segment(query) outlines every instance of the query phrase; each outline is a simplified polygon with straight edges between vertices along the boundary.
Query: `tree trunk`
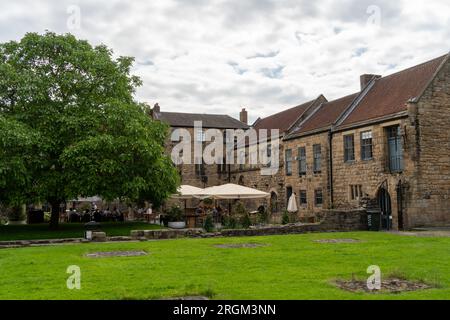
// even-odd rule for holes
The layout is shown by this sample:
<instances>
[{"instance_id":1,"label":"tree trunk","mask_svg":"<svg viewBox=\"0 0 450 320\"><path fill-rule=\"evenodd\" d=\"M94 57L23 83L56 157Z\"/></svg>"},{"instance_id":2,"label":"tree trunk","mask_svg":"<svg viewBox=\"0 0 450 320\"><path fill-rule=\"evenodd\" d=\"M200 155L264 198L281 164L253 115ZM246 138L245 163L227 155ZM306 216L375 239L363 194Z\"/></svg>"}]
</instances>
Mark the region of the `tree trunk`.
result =
<instances>
[{"instance_id":1,"label":"tree trunk","mask_svg":"<svg viewBox=\"0 0 450 320\"><path fill-rule=\"evenodd\" d=\"M56 201L56 200L50 202L51 208L50 227L52 229L57 229L59 225L60 206L61 201Z\"/></svg>"}]
</instances>

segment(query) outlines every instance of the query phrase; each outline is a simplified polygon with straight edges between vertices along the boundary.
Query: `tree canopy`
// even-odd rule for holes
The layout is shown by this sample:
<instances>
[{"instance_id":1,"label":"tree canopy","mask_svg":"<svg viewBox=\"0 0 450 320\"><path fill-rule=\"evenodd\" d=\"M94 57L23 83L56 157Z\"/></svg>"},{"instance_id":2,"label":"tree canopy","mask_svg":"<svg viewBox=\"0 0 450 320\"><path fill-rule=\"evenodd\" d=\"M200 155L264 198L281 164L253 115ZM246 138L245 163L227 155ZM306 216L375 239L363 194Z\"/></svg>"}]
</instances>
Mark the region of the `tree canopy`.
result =
<instances>
[{"instance_id":1,"label":"tree canopy","mask_svg":"<svg viewBox=\"0 0 450 320\"><path fill-rule=\"evenodd\" d=\"M108 200L119 198L133 201L144 199L158 204L175 192L180 178L169 157L164 154L164 144L168 129L166 125L151 119L147 114L146 106L134 100L135 89L143 83L138 77L131 75L133 58L127 57L114 58L112 50L103 45L93 47L86 41L76 39L72 34L60 35L48 32L43 35L28 33L18 42L13 41L0 44L0 155L0 201L7 202L25 201L29 203L36 201L48 201L52 206L52 224L57 225L59 203L80 196L91 196L98 195Z\"/></svg>"}]
</instances>

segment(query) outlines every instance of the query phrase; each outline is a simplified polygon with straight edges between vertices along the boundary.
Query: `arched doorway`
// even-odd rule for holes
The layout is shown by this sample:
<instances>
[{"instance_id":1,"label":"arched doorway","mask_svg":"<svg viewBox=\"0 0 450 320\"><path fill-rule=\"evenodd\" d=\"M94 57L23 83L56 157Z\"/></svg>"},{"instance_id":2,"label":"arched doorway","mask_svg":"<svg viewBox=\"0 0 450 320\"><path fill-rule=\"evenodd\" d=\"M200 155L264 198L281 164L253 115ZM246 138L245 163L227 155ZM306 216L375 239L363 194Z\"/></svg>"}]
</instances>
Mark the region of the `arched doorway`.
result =
<instances>
[{"instance_id":1,"label":"arched doorway","mask_svg":"<svg viewBox=\"0 0 450 320\"><path fill-rule=\"evenodd\" d=\"M386 230L390 230L392 227L392 217L391 202L391 198L389 193L385 187L381 187L379 191L378 192L378 204L380 208L381 212L381 229Z\"/></svg>"},{"instance_id":2,"label":"arched doorway","mask_svg":"<svg viewBox=\"0 0 450 320\"><path fill-rule=\"evenodd\" d=\"M271 193L270 203L271 213L277 213L278 211L278 199L277 195L273 190Z\"/></svg>"}]
</instances>

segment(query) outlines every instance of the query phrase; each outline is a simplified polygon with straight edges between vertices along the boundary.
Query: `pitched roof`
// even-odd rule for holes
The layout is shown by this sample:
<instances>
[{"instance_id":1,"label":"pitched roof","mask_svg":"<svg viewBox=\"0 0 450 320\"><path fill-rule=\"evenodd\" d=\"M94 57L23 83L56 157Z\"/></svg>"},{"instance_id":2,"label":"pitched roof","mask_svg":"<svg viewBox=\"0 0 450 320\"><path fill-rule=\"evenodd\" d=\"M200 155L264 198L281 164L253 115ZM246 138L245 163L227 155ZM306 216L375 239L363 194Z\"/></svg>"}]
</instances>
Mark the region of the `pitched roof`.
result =
<instances>
[{"instance_id":1,"label":"pitched roof","mask_svg":"<svg viewBox=\"0 0 450 320\"><path fill-rule=\"evenodd\" d=\"M438 70L440 66L447 57L446 55L385 77L376 79L372 87L356 106L343 121L338 127L345 126L371 120L398 113L402 111L406 111L408 101L421 95Z\"/></svg>"},{"instance_id":2,"label":"pitched roof","mask_svg":"<svg viewBox=\"0 0 450 320\"><path fill-rule=\"evenodd\" d=\"M356 93L331 101L322 104L319 109L303 122L296 128L290 132L290 136L294 137L295 136L314 131L322 129L329 129L343 112L346 110L359 94L360 93Z\"/></svg>"},{"instance_id":3,"label":"pitched roof","mask_svg":"<svg viewBox=\"0 0 450 320\"><path fill-rule=\"evenodd\" d=\"M305 103L270 116L262 119L258 120L253 126L255 130L266 129L268 130L273 129L279 129L281 135L287 131L299 118L317 99L313 100Z\"/></svg>"},{"instance_id":4,"label":"pitched roof","mask_svg":"<svg viewBox=\"0 0 450 320\"><path fill-rule=\"evenodd\" d=\"M200 114L188 113L166 112L155 112L155 118L162 121L168 123L172 127L194 127L194 121L201 121L203 129L204 128L231 129L247 129L249 126L242 122L227 115L213 114Z\"/></svg>"}]
</instances>

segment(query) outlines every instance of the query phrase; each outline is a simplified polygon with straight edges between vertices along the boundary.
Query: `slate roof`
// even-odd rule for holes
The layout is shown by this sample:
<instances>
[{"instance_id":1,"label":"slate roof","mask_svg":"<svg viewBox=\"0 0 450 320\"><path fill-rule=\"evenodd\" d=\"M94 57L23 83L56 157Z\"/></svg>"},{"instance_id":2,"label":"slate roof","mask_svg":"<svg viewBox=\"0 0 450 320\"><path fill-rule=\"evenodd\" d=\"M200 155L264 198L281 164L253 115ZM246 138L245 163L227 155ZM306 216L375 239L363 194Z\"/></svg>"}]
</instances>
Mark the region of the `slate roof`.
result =
<instances>
[{"instance_id":1,"label":"slate roof","mask_svg":"<svg viewBox=\"0 0 450 320\"><path fill-rule=\"evenodd\" d=\"M189 113L167 112L159 112L155 114L155 118L162 121L168 123L172 127L194 127L194 121L202 121L202 127L205 128L230 129L246 129L250 127L242 122L227 115L215 114L201 114Z\"/></svg>"},{"instance_id":2,"label":"slate roof","mask_svg":"<svg viewBox=\"0 0 450 320\"><path fill-rule=\"evenodd\" d=\"M317 99L313 100L289 109L283 111L262 119L259 119L253 126L254 130L267 129L267 130L274 129L279 129L281 135L283 135L299 118Z\"/></svg>"},{"instance_id":3,"label":"slate roof","mask_svg":"<svg viewBox=\"0 0 450 320\"><path fill-rule=\"evenodd\" d=\"M421 95L435 75L441 65L447 57L447 55L440 57L388 76L376 79L373 86L352 111L339 126L346 126L395 114L406 110L408 101Z\"/></svg>"},{"instance_id":4,"label":"slate roof","mask_svg":"<svg viewBox=\"0 0 450 320\"><path fill-rule=\"evenodd\" d=\"M321 129L326 130L330 128L334 123L344 112L351 104L360 93L355 93L332 101L330 101L322 104L315 113L314 113L296 128L290 132L289 136L292 137L308 133L309 132L321 130Z\"/></svg>"}]
</instances>

